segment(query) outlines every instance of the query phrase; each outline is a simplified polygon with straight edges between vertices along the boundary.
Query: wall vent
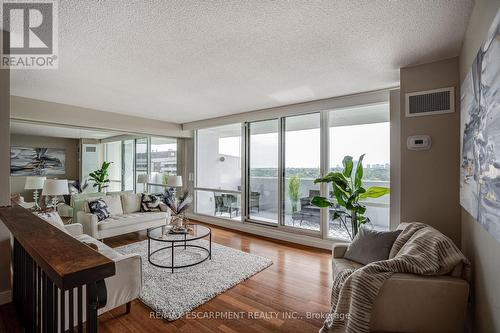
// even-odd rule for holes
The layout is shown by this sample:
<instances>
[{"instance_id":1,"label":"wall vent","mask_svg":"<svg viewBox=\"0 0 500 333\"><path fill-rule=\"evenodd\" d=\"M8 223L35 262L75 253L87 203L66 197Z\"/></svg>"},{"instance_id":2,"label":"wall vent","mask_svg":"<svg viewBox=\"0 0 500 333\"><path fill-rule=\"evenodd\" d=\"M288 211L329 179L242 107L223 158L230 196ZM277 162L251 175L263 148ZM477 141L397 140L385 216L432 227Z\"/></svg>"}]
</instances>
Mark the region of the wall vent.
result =
<instances>
[{"instance_id":1,"label":"wall vent","mask_svg":"<svg viewBox=\"0 0 500 333\"><path fill-rule=\"evenodd\" d=\"M406 115L407 117L431 115L449 113L453 113L455 108L454 103L454 88L452 87L409 93L405 95L406 105Z\"/></svg>"},{"instance_id":2,"label":"wall vent","mask_svg":"<svg viewBox=\"0 0 500 333\"><path fill-rule=\"evenodd\" d=\"M95 153L97 151L97 147L93 146L86 146L85 148L85 152L90 153Z\"/></svg>"}]
</instances>

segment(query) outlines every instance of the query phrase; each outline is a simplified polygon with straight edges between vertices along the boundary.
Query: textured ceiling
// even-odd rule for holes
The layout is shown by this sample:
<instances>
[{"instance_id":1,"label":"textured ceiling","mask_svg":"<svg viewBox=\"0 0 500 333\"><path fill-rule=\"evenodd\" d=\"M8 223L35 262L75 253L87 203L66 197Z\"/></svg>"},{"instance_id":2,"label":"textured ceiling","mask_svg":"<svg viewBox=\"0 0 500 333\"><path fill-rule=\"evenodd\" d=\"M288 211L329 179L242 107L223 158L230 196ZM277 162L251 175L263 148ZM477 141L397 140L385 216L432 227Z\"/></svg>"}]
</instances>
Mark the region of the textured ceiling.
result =
<instances>
[{"instance_id":1,"label":"textured ceiling","mask_svg":"<svg viewBox=\"0 0 500 333\"><path fill-rule=\"evenodd\" d=\"M398 85L400 67L458 55L473 3L468 0L417 0L269 1L131 1L60 0L59 5L59 70L18 70L12 72L12 94L32 98L180 123L288 104L389 87Z\"/></svg>"}]
</instances>

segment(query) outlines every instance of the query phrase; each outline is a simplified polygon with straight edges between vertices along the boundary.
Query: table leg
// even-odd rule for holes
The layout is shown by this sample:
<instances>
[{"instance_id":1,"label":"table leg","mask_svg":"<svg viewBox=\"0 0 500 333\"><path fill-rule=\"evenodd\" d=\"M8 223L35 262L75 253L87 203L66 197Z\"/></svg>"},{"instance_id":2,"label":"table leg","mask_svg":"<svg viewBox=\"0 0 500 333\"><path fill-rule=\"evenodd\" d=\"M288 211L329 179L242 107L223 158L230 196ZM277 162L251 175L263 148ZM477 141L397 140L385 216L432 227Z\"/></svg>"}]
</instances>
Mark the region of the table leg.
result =
<instances>
[{"instance_id":1,"label":"table leg","mask_svg":"<svg viewBox=\"0 0 500 333\"><path fill-rule=\"evenodd\" d=\"M172 264L171 262L172 270L171 268L173 274L174 272L174 249L175 243L172 243L172 254L171 252L172 258Z\"/></svg>"},{"instance_id":2,"label":"table leg","mask_svg":"<svg viewBox=\"0 0 500 333\"><path fill-rule=\"evenodd\" d=\"M186 239L187 235L185 233L184 235L184 248L186 251Z\"/></svg>"},{"instance_id":3,"label":"table leg","mask_svg":"<svg viewBox=\"0 0 500 333\"><path fill-rule=\"evenodd\" d=\"M209 237L209 260L211 260L212 244L212 235L210 230Z\"/></svg>"}]
</instances>

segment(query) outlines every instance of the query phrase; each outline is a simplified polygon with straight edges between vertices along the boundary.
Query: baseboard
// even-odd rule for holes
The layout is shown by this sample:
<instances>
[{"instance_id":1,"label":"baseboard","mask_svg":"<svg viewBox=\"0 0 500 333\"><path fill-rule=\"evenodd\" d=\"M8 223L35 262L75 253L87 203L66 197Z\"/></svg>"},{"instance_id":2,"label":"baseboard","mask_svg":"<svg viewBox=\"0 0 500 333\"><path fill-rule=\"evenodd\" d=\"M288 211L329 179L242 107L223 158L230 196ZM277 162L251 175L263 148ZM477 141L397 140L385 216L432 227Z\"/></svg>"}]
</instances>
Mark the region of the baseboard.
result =
<instances>
[{"instance_id":1,"label":"baseboard","mask_svg":"<svg viewBox=\"0 0 500 333\"><path fill-rule=\"evenodd\" d=\"M330 250L334 241L330 239L329 240L297 233L285 232L272 227L263 226L255 224L227 221L223 219L198 214L188 213L187 216L192 219L230 229L241 231L248 233L270 238L288 242L295 243L312 247Z\"/></svg>"},{"instance_id":2,"label":"baseboard","mask_svg":"<svg viewBox=\"0 0 500 333\"><path fill-rule=\"evenodd\" d=\"M12 294L11 290L5 290L7 291L0 292L0 305L3 305L11 302L12 300Z\"/></svg>"}]
</instances>

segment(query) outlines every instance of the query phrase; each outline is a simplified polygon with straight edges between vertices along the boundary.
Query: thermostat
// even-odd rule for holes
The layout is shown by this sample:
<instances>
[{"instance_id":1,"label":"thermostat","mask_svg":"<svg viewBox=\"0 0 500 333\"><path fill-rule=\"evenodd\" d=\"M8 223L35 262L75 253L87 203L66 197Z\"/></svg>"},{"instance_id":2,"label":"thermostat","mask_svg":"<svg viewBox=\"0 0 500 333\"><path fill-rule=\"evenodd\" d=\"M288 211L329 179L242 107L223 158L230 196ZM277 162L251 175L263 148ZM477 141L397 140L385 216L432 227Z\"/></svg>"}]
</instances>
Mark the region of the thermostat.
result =
<instances>
[{"instance_id":1,"label":"thermostat","mask_svg":"<svg viewBox=\"0 0 500 333\"><path fill-rule=\"evenodd\" d=\"M429 150L431 147L431 137L428 135L416 135L414 136L409 136L407 139L407 146L408 150Z\"/></svg>"}]
</instances>

